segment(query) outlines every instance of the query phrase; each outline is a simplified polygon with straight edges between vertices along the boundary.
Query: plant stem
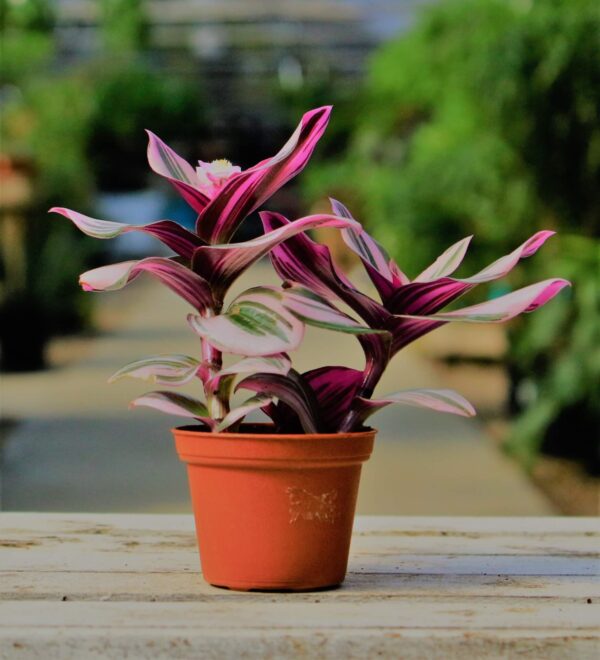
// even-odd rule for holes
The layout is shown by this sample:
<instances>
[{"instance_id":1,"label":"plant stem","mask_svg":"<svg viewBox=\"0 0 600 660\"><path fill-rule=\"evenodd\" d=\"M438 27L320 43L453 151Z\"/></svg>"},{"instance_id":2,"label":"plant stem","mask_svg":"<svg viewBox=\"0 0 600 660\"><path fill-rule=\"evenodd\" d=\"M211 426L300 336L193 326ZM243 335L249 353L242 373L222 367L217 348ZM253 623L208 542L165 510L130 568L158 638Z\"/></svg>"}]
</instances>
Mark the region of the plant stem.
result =
<instances>
[{"instance_id":1,"label":"plant stem","mask_svg":"<svg viewBox=\"0 0 600 660\"><path fill-rule=\"evenodd\" d=\"M201 337L201 356L202 362L206 367L206 374L204 382L204 386L207 408L212 419L221 420L229 411L229 403L228 399L221 398L222 393L218 388L214 389L208 385L214 376L218 374L222 367L222 352L213 346L205 339ZM214 310L206 310L203 315L205 318L213 316L215 314Z\"/></svg>"}]
</instances>

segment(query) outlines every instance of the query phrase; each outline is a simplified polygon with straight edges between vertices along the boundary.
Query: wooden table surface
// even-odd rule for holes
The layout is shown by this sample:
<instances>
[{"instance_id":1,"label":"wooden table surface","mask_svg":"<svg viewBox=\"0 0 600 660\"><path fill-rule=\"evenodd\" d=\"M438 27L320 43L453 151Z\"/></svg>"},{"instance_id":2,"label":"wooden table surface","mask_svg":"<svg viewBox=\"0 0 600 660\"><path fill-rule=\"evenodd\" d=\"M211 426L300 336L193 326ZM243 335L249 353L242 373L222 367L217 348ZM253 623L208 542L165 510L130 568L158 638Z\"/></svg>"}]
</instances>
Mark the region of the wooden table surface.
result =
<instances>
[{"instance_id":1,"label":"wooden table surface","mask_svg":"<svg viewBox=\"0 0 600 660\"><path fill-rule=\"evenodd\" d=\"M313 593L240 593L211 587L201 580L191 516L155 515L1 513L0 518L0 658L16 658L256 658L477 658L600 659L600 519L582 518L479 518L363 517L356 520L348 577L340 589Z\"/></svg>"}]
</instances>

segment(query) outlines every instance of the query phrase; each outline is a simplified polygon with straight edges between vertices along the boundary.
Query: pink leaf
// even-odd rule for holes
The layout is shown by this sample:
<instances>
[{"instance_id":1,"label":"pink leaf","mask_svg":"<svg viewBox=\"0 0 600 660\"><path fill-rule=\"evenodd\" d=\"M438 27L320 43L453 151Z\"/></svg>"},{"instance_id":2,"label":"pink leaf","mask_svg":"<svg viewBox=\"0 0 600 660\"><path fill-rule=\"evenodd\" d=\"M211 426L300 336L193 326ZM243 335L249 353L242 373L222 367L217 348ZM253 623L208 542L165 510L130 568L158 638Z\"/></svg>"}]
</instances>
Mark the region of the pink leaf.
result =
<instances>
[{"instance_id":1,"label":"pink leaf","mask_svg":"<svg viewBox=\"0 0 600 660\"><path fill-rule=\"evenodd\" d=\"M191 259L195 249L204 244L200 238L175 222L168 220L162 220L143 226L130 225L111 221L99 220L65 208L53 207L50 212L58 213L68 218L84 233L95 238L104 239L111 239L125 233L136 231L147 233L155 237L184 258Z\"/></svg>"},{"instance_id":2,"label":"pink leaf","mask_svg":"<svg viewBox=\"0 0 600 660\"><path fill-rule=\"evenodd\" d=\"M357 408L359 421L363 422L372 414L382 408L393 403L430 409L439 412L449 413L467 417L475 416L476 412L472 405L464 398L451 390L443 389L418 389L396 392L381 399L373 400L358 397L355 404Z\"/></svg>"},{"instance_id":3,"label":"pink leaf","mask_svg":"<svg viewBox=\"0 0 600 660\"><path fill-rule=\"evenodd\" d=\"M380 304L355 289L353 285L335 265L328 248L313 241L304 234L297 234L274 248L271 253L271 260L275 269L282 279L299 284L326 298L337 297L343 301L365 320L370 327L378 327L391 315ZM287 225L291 222L279 214L265 212L260 215L266 231Z\"/></svg>"},{"instance_id":4,"label":"pink leaf","mask_svg":"<svg viewBox=\"0 0 600 660\"><path fill-rule=\"evenodd\" d=\"M159 257L150 257L139 261L128 261L97 268L83 273L80 277L80 285L87 291L105 291L121 289L143 272L147 272L158 279L188 302L200 312L214 305L210 288L205 280L181 264L171 259Z\"/></svg>"},{"instance_id":5,"label":"pink leaf","mask_svg":"<svg viewBox=\"0 0 600 660\"><path fill-rule=\"evenodd\" d=\"M304 168L327 125L331 110L329 105L306 113L291 137L277 155L231 178L200 214L197 224L197 233L211 243L227 243L242 220L259 207L280 188Z\"/></svg>"},{"instance_id":6,"label":"pink leaf","mask_svg":"<svg viewBox=\"0 0 600 660\"><path fill-rule=\"evenodd\" d=\"M200 214L209 202L209 197L199 189L197 176L194 168L150 131L146 131L149 137L148 150L147 154L150 167L158 174L168 179L189 205Z\"/></svg>"},{"instance_id":7,"label":"pink leaf","mask_svg":"<svg viewBox=\"0 0 600 660\"><path fill-rule=\"evenodd\" d=\"M352 221L344 220L332 215L321 214L304 217L282 226L254 239L241 243L205 246L199 248L194 252L193 265L194 270L206 278L219 294L224 294L235 279L248 267L282 242L299 233L318 226L344 227L353 224Z\"/></svg>"}]
</instances>

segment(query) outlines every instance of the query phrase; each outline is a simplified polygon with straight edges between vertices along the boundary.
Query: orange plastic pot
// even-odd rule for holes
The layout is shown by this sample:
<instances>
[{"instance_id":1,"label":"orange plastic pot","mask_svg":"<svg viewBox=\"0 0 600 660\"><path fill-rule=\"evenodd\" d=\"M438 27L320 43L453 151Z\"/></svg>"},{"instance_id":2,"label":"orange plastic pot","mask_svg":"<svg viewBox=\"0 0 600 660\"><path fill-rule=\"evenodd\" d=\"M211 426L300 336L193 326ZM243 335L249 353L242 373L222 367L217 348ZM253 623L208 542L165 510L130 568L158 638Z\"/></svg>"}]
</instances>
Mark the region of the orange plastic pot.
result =
<instances>
[{"instance_id":1,"label":"orange plastic pot","mask_svg":"<svg viewBox=\"0 0 600 660\"><path fill-rule=\"evenodd\" d=\"M368 459L372 451L375 431L337 434L291 435L270 434L270 425L247 425L241 432L213 434L192 426L173 429L178 456L187 466L203 575L209 584L240 590L308 590L339 585L345 578L356 501L362 463Z\"/></svg>"}]
</instances>

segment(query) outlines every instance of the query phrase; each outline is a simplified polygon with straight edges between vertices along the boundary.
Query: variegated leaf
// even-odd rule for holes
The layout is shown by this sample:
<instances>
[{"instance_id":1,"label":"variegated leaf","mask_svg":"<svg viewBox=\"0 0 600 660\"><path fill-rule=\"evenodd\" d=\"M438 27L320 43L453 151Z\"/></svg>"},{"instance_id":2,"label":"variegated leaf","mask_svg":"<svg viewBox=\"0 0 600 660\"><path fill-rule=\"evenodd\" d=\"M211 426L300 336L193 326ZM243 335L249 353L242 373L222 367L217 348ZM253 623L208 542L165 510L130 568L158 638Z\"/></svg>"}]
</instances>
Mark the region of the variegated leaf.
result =
<instances>
[{"instance_id":1,"label":"variegated leaf","mask_svg":"<svg viewBox=\"0 0 600 660\"><path fill-rule=\"evenodd\" d=\"M236 390L247 389L266 396L271 396L278 399L278 405L279 411L275 418L281 418L282 403L297 416L305 433L316 433L320 431L320 424L318 404L313 392L298 373L292 369L286 376L275 374L255 374L244 379L236 386Z\"/></svg>"},{"instance_id":2,"label":"variegated leaf","mask_svg":"<svg viewBox=\"0 0 600 660\"><path fill-rule=\"evenodd\" d=\"M220 350L246 356L266 356L289 351L298 347L304 335L304 324L283 305L276 294L266 290L256 291L250 290L235 299L226 312L213 317L189 316L188 321L196 333Z\"/></svg>"},{"instance_id":3,"label":"variegated leaf","mask_svg":"<svg viewBox=\"0 0 600 660\"><path fill-rule=\"evenodd\" d=\"M199 189L197 176L194 168L152 132L147 130L149 139L147 156L150 166L156 173L166 178L175 188L192 208L199 213L203 211L209 202L209 197Z\"/></svg>"},{"instance_id":4,"label":"variegated leaf","mask_svg":"<svg viewBox=\"0 0 600 660\"><path fill-rule=\"evenodd\" d=\"M173 259L158 257L151 257L138 261L128 261L101 267L83 273L80 277L80 284L85 291L109 291L121 289L136 278L144 271L155 277L183 298L200 312L212 307L214 303L210 287L204 279Z\"/></svg>"},{"instance_id":5,"label":"variegated leaf","mask_svg":"<svg viewBox=\"0 0 600 660\"><path fill-rule=\"evenodd\" d=\"M423 317L416 315L400 315L398 316L420 320L449 322L452 321L477 322L504 322L524 312L530 312L545 304L561 291L565 286L570 286L569 282L563 279L548 279L522 288L510 293L488 301L453 311L434 314Z\"/></svg>"},{"instance_id":6,"label":"variegated leaf","mask_svg":"<svg viewBox=\"0 0 600 660\"><path fill-rule=\"evenodd\" d=\"M196 229L198 234L205 238L211 244L228 242L243 219L259 207L280 188L304 168L328 123L331 110L330 105L309 111L304 114L298 126L286 144L274 157L267 159L231 178L201 213L198 218Z\"/></svg>"},{"instance_id":7,"label":"variegated leaf","mask_svg":"<svg viewBox=\"0 0 600 660\"><path fill-rule=\"evenodd\" d=\"M295 285L285 289L281 292L283 305L301 320L310 325L326 329L352 334L376 334L386 332L362 325L352 318L338 309L326 299L304 287Z\"/></svg>"},{"instance_id":8,"label":"variegated leaf","mask_svg":"<svg viewBox=\"0 0 600 660\"><path fill-rule=\"evenodd\" d=\"M210 418L209 413L204 403L198 400L183 394L167 391L156 391L147 393L137 398L130 403L130 407L150 407L164 413L179 416L190 418L197 419L208 425L210 428L214 428L215 422Z\"/></svg>"},{"instance_id":9,"label":"variegated leaf","mask_svg":"<svg viewBox=\"0 0 600 660\"><path fill-rule=\"evenodd\" d=\"M230 427L244 418L249 413L267 406L274 401L275 397L264 395L257 395L249 399L243 404L231 410L216 427L216 431L219 432L225 431Z\"/></svg>"},{"instance_id":10,"label":"variegated leaf","mask_svg":"<svg viewBox=\"0 0 600 660\"><path fill-rule=\"evenodd\" d=\"M196 249L205 243L200 238L175 222L168 220L162 220L147 225L139 226L97 219L65 208L54 207L49 211L60 214L69 219L84 233L97 239L112 239L122 234L136 231L149 234L158 239L179 255L187 259L191 259Z\"/></svg>"},{"instance_id":11,"label":"variegated leaf","mask_svg":"<svg viewBox=\"0 0 600 660\"><path fill-rule=\"evenodd\" d=\"M205 277L218 292L224 294L235 279L252 264L265 255L277 245L297 234L319 226L344 227L358 223L327 214L319 214L301 218L249 241L231 244L203 246L198 248L194 253L193 264L194 271Z\"/></svg>"},{"instance_id":12,"label":"variegated leaf","mask_svg":"<svg viewBox=\"0 0 600 660\"><path fill-rule=\"evenodd\" d=\"M413 390L406 390L387 395L383 398L371 400L360 397L355 398L354 406L358 413L359 421L364 422L369 416L390 404L399 404L423 408L468 417L474 416L476 412L472 405L465 399L454 391L445 389L417 389Z\"/></svg>"},{"instance_id":13,"label":"variegated leaf","mask_svg":"<svg viewBox=\"0 0 600 660\"><path fill-rule=\"evenodd\" d=\"M450 247L445 251L426 269L413 280L415 282L426 282L438 279L449 275L455 271L462 262L473 236L468 236Z\"/></svg>"},{"instance_id":14,"label":"variegated leaf","mask_svg":"<svg viewBox=\"0 0 600 660\"><path fill-rule=\"evenodd\" d=\"M196 376L200 362L194 358L186 355L175 354L173 355L161 355L150 357L133 362L123 367L110 377L108 382L111 383L126 376L150 381L162 385L182 385L189 382Z\"/></svg>"}]
</instances>

